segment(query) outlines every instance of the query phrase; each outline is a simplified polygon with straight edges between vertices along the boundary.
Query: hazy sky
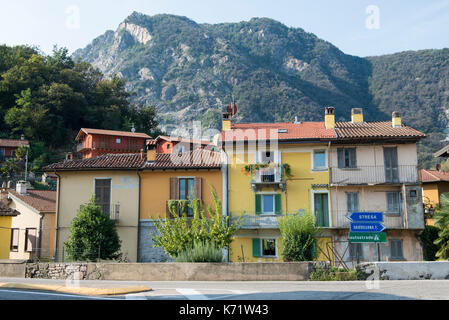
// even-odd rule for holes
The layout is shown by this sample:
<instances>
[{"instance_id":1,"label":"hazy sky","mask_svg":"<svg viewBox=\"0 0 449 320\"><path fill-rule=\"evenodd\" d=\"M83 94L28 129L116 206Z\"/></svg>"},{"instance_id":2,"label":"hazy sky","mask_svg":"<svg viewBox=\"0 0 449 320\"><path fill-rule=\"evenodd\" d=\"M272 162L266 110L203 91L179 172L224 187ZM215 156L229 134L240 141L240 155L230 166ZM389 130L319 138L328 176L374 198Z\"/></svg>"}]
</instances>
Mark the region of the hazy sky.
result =
<instances>
[{"instance_id":1,"label":"hazy sky","mask_svg":"<svg viewBox=\"0 0 449 320\"><path fill-rule=\"evenodd\" d=\"M379 1L351 0L329 1L315 0L311 1L263 0L123 0L0 0L0 44L5 43L9 45L27 44L39 46L44 52L49 53L55 44L67 47L71 52L90 43L93 39L109 29L116 30L120 22L135 10L150 15L165 13L186 16L199 23L237 22L255 17L267 17L275 19L291 27L300 27L335 45L346 53L361 56L377 55L409 50L449 47L449 0L432 1L428 0L401 0Z\"/></svg>"}]
</instances>

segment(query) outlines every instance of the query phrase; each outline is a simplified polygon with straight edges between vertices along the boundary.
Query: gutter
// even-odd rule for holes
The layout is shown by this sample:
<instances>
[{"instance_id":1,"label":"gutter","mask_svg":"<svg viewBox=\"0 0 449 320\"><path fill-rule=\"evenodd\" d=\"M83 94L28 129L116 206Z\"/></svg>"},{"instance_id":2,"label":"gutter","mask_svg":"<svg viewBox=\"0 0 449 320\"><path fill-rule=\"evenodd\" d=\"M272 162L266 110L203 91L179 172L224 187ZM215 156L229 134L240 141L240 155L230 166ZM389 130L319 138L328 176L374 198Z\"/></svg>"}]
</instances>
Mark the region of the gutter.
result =
<instances>
[{"instance_id":1,"label":"gutter","mask_svg":"<svg viewBox=\"0 0 449 320\"><path fill-rule=\"evenodd\" d=\"M137 249L136 262L140 262L139 250L140 246L140 220L141 200L141 177L139 171L139 170L136 171L138 178L138 203L137 222Z\"/></svg>"},{"instance_id":2,"label":"gutter","mask_svg":"<svg viewBox=\"0 0 449 320\"><path fill-rule=\"evenodd\" d=\"M55 242L54 247L53 260L56 261L58 247L59 237L59 231L58 233L59 227L59 219L60 199L61 181L61 177L55 170L54 174L58 177L57 192L56 204L55 227L56 225L55 232ZM62 260L64 260L64 257L62 257Z\"/></svg>"},{"instance_id":3,"label":"gutter","mask_svg":"<svg viewBox=\"0 0 449 320\"><path fill-rule=\"evenodd\" d=\"M222 157L223 157L221 166L222 168L222 215L225 217L229 216L228 215L228 204L229 200L228 193L228 184L229 180L228 169L228 156L224 150L223 148L221 153ZM230 249L228 245L227 250L227 262L229 262L230 258Z\"/></svg>"}]
</instances>

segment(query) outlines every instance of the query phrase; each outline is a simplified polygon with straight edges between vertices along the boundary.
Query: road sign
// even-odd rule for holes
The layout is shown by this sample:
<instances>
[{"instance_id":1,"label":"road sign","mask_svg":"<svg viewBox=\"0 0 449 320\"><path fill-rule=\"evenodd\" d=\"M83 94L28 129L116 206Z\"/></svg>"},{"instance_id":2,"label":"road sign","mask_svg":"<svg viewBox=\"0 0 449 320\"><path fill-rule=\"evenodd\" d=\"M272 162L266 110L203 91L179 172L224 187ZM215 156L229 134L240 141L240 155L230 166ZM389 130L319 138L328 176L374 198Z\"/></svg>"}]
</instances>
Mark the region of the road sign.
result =
<instances>
[{"instance_id":1,"label":"road sign","mask_svg":"<svg viewBox=\"0 0 449 320\"><path fill-rule=\"evenodd\" d=\"M350 232L380 232L384 230L385 226L380 223L376 222L351 222L350 225Z\"/></svg>"},{"instance_id":2,"label":"road sign","mask_svg":"<svg viewBox=\"0 0 449 320\"><path fill-rule=\"evenodd\" d=\"M386 232L372 233L354 232L356 233L350 232L349 235L349 241L352 243L386 243Z\"/></svg>"},{"instance_id":3,"label":"road sign","mask_svg":"<svg viewBox=\"0 0 449 320\"><path fill-rule=\"evenodd\" d=\"M350 216L348 217L351 221L356 222L383 222L383 213L381 212L352 212Z\"/></svg>"}]
</instances>

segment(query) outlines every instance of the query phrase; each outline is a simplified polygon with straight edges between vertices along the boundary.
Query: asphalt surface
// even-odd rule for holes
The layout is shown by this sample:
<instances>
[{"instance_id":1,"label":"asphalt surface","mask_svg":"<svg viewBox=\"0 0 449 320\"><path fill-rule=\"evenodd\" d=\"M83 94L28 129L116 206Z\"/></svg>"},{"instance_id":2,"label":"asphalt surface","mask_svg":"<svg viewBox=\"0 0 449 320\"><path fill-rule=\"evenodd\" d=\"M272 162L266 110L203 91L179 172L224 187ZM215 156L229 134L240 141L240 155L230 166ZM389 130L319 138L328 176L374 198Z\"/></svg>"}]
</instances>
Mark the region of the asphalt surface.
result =
<instances>
[{"instance_id":1,"label":"asphalt surface","mask_svg":"<svg viewBox=\"0 0 449 320\"><path fill-rule=\"evenodd\" d=\"M103 299L159 300L269 300L403 300L418 299L449 300L449 280L403 280L401 281L380 281L376 283L362 281L326 282L301 281L231 282L173 282L167 281L163 282L143 281L79 281L79 283L71 283L67 285L79 285L84 287L118 288L136 285L145 285L151 287L152 291L115 296L86 296L47 291L29 290L10 288L0 288L0 300L57 300ZM57 280L0 278L0 282L35 284L51 284L60 285L66 282Z\"/></svg>"}]
</instances>

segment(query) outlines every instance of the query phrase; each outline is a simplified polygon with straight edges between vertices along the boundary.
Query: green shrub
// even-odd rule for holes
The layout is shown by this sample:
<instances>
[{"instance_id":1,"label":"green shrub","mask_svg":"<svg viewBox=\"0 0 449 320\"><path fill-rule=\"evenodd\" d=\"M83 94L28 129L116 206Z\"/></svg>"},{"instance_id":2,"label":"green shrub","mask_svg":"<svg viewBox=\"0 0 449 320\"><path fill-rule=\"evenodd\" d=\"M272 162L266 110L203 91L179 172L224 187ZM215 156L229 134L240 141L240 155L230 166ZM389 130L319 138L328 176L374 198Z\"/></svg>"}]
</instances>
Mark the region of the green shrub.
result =
<instances>
[{"instance_id":1,"label":"green shrub","mask_svg":"<svg viewBox=\"0 0 449 320\"><path fill-rule=\"evenodd\" d=\"M195 241L193 247L188 247L181 251L175 259L176 262L216 262L218 263L223 261L223 253L222 249L218 249L215 244L211 242Z\"/></svg>"},{"instance_id":2,"label":"green shrub","mask_svg":"<svg viewBox=\"0 0 449 320\"><path fill-rule=\"evenodd\" d=\"M328 268L317 267L315 271L310 274L309 279L311 281L351 281L358 280L358 274L357 270L353 269L347 270L343 268L339 268L332 266Z\"/></svg>"},{"instance_id":3,"label":"green shrub","mask_svg":"<svg viewBox=\"0 0 449 320\"><path fill-rule=\"evenodd\" d=\"M435 244L434 242L438 239L438 234L440 230L438 227L427 225L421 235L420 234L420 239L423 245L424 256L424 260L429 261L435 261L436 259L436 254L440 248L440 246Z\"/></svg>"},{"instance_id":4,"label":"green shrub","mask_svg":"<svg viewBox=\"0 0 449 320\"><path fill-rule=\"evenodd\" d=\"M316 252L315 248L316 244L315 236L319 233L319 229L315 225L313 216L310 212L306 212L302 214L287 215L278 219L279 228L282 236L283 246L282 254L285 261L312 261L316 256Z\"/></svg>"},{"instance_id":5,"label":"green shrub","mask_svg":"<svg viewBox=\"0 0 449 320\"><path fill-rule=\"evenodd\" d=\"M439 227L438 238L434 242L439 248L435 255L439 260L449 260L449 193L443 193L440 198L440 206L438 210L437 209L434 216L435 220L435 226Z\"/></svg>"}]
</instances>

